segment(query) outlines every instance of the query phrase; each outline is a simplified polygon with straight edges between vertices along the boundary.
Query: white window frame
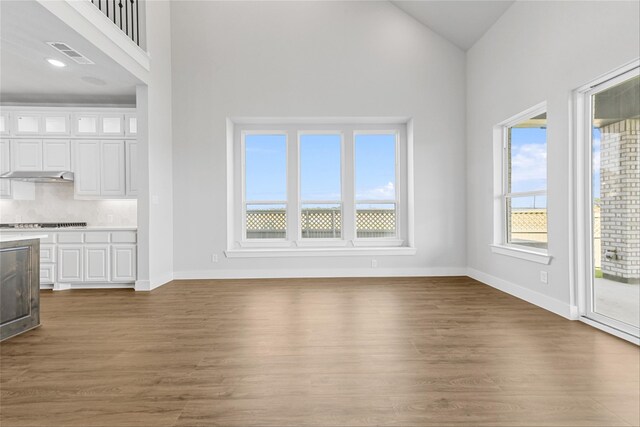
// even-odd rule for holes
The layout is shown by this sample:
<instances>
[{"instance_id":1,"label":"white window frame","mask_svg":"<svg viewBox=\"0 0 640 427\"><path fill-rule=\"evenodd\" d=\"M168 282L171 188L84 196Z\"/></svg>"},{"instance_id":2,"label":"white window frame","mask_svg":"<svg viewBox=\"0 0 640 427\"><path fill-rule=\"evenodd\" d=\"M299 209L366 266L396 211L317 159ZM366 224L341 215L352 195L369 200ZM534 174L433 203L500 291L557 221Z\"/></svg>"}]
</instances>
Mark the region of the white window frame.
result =
<instances>
[{"instance_id":1,"label":"white window frame","mask_svg":"<svg viewBox=\"0 0 640 427\"><path fill-rule=\"evenodd\" d=\"M313 130L298 130L297 135L298 171L297 175L298 179L298 207L297 218L301 220L302 212L302 206L305 204L339 204L341 213L341 237L331 238L302 238L302 224L298 224L296 245L300 247L311 247L315 246L330 247L341 247L346 246L348 242L345 238L345 228L344 224L345 214L345 176L345 131L338 129L332 130L327 129ZM340 135L340 184L341 196L339 201L319 200L304 200L302 196L301 175L302 171L301 166L301 140L304 135Z\"/></svg>"},{"instance_id":2,"label":"white window frame","mask_svg":"<svg viewBox=\"0 0 640 427\"><path fill-rule=\"evenodd\" d=\"M287 131L275 129L269 130L243 130L241 133L241 145L240 154L242 159L241 178L242 204L242 235L240 241L242 247L263 247L267 246L280 247L285 247L289 245L290 227L290 203L287 199L270 201L268 200L246 201L246 148L245 139L247 135L283 135L285 138L285 162L286 178L285 185L287 196L290 182L289 175L289 136ZM253 205L284 205L287 217L287 225L284 238L267 238L263 239L247 238L246 225L246 208L248 204Z\"/></svg>"},{"instance_id":3,"label":"white window frame","mask_svg":"<svg viewBox=\"0 0 640 427\"><path fill-rule=\"evenodd\" d=\"M640 60L636 60L595 79L575 90L573 94L574 118L575 126L573 130L575 136L569 165L575 180L572 186L574 204L570 217L572 237L571 265L575 266L575 273L571 275L571 305L577 308L577 315L580 320L590 325L640 346L639 329L593 310L593 228L592 195L592 108L591 97L640 73Z\"/></svg>"},{"instance_id":4,"label":"white window frame","mask_svg":"<svg viewBox=\"0 0 640 427\"><path fill-rule=\"evenodd\" d=\"M356 157L355 153L356 147L355 140L358 135L384 135L395 134L395 181L394 185L398 187L401 179L400 174L400 132L396 129L380 129L376 130L357 130L353 132L353 162L352 167L354 174L354 202L353 211L354 219L358 217L356 206L359 204L383 204L394 203L396 220L395 229L395 235L381 238L357 238L357 225L354 220L353 239L353 245L366 247L373 246L400 246L404 243L401 237L401 223L403 222L398 219L402 217L403 212L401 202L401 192L399 188L394 188L395 199L391 200L358 200L355 194L355 185Z\"/></svg>"},{"instance_id":5,"label":"white window frame","mask_svg":"<svg viewBox=\"0 0 640 427\"><path fill-rule=\"evenodd\" d=\"M549 264L552 258L549 254L549 249L531 247L509 242L508 237L507 202L508 198L542 195L547 196L547 215L549 215L548 184L546 190L523 192L508 192L509 184L508 168L509 160L507 152L508 146L508 136L509 128L548 111L546 101L525 110L494 126L493 134L494 142L494 235L493 242L490 246L493 253L517 258L543 264ZM547 162L547 176L548 174L548 160Z\"/></svg>"},{"instance_id":6,"label":"white window frame","mask_svg":"<svg viewBox=\"0 0 640 427\"><path fill-rule=\"evenodd\" d=\"M235 118L227 120L227 233L227 257L319 256L368 255L414 255L416 251L413 245L413 176L412 157L413 152L412 121L406 118L366 119L341 118L337 119L316 119ZM287 134L287 201L258 201L271 204L285 204L287 212L287 233L285 239L246 239L246 206L255 202L246 200L245 169L245 150L244 137L249 134ZM341 135L341 189L342 229L340 238L302 238L301 210L303 202L300 191L300 137L306 134L324 134ZM396 236L381 238L356 238L355 209L355 135L368 133L385 134L396 133L396 197L394 201L358 201L358 203L396 203ZM304 203L336 203L336 201L308 201Z\"/></svg>"}]
</instances>

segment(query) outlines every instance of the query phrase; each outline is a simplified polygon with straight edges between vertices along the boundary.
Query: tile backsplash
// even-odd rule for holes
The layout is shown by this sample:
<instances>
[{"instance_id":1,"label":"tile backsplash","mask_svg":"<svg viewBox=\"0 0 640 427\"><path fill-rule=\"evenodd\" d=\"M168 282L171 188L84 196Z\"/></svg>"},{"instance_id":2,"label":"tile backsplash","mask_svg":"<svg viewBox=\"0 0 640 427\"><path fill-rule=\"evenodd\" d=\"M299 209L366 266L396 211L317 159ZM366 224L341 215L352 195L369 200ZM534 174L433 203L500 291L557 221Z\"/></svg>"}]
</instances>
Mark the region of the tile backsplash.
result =
<instances>
[{"instance_id":1,"label":"tile backsplash","mask_svg":"<svg viewBox=\"0 0 640 427\"><path fill-rule=\"evenodd\" d=\"M87 222L89 226L137 226L137 200L75 200L73 183L35 183L35 200L14 200L4 199L0 200L0 223L28 222Z\"/></svg>"}]
</instances>

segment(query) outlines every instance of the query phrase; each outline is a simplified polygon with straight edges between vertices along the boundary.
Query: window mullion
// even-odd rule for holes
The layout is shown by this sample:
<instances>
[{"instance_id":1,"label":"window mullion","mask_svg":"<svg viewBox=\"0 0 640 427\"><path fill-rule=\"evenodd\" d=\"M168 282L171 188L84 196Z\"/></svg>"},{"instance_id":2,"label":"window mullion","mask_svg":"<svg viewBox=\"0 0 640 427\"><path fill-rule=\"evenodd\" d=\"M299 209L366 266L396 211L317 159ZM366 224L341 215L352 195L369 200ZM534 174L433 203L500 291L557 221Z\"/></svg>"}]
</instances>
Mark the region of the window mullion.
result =
<instances>
[{"instance_id":1,"label":"window mullion","mask_svg":"<svg viewBox=\"0 0 640 427\"><path fill-rule=\"evenodd\" d=\"M299 149L298 136L296 130L289 130L287 133L287 203L286 207L287 215L287 241L293 241L298 240L299 233L299 220L300 216L299 195Z\"/></svg>"},{"instance_id":2,"label":"window mullion","mask_svg":"<svg viewBox=\"0 0 640 427\"><path fill-rule=\"evenodd\" d=\"M342 226L343 238L348 241L355 239L355 158L354 135L352 130L344 132L343 139L341 171L342 169L342 201L343 221Z\"/></svg>"}]
</instances>

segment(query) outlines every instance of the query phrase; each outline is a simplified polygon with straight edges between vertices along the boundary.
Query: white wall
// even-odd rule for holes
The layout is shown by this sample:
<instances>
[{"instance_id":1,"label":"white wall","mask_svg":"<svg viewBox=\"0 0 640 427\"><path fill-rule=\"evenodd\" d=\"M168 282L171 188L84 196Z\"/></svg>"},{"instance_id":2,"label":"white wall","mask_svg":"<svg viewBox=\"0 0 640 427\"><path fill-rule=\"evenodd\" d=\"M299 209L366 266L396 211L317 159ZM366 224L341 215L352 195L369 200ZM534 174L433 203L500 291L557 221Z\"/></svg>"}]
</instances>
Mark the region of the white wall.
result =
<instances>
[{"instance_id":1,"label":"white wall","mask_svg":"<svg viewBox=\"0 0 640 427\"><path fill-rule=\"evenodd\" d=\"M570 303L570 238L569 234L570 180L569 171L572 119L569 109L572 91L593 79L638 57L640 51L639 2L525 2L515 3L467 54L467 258L471 274L542 303L566 314ZM551 265L546 266L491 253L493 208L492 167L492 126L546 99L548 106L548 166L549 252L553 257ZM539 270L548 270L549 284L541 284Z\"/></svg>"},{"instance_id":2,"label":"white wall","mask_svg":"<svg viewBox=\"0 0 640 427\"><path fill-rule=\"evenodd\" d=\"M464 53L388 2L220 2L182 1L171 4L174 162L174 257L176 277L195 277L378 274L428 274L465 272L465 224L464 121L465 102ZM222 253L226 248L226 139L225 118L236 116L254 117L345 116L409 116L415 119L415 240L418 251L414 257L378 257L379 269L371 269L371 257L282 259L226 259ZM213 253L219 255L220 263L210 262Z\"/></svg>"},{"instance_id":3,"label":"white wall","mask_svg":"<svg viewBox=\"0 0 640 427\"><path fill-rule=\"evenodd\" d=\"M171 56L170 5L168 1L146 1L147 35L146 39L150 60L150 68L148 86L138 86L137 91L137 104L139 119L139 133L138 138L140 162L140 183L141 189L138 201L139 214L138 275L137 290L150 290L173 279L173 188L172 137Z\"/></svg>"},{"instance_id":4,"label":"white wall","mask_svg":"<svg viewBox=\"0 0 640 427\"><path fill-rule=\"evenodd\" d=\"M74 200L74 183L35 183L35 198L31 200L16 200L6 199L0 200L0 223L29 222L87 222L89 226L135 226L137 218L137 200Z\"/></svg>"}]
</instances>

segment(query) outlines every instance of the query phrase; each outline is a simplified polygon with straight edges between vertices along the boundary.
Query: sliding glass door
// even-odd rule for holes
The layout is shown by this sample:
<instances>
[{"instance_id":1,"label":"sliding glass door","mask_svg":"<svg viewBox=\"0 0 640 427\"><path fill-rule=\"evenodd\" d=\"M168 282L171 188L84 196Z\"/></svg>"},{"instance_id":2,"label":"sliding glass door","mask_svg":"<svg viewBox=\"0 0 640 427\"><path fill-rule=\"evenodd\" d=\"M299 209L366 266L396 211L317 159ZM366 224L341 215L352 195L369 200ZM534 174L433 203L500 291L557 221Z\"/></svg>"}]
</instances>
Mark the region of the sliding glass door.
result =
<instances>
[{"instance_id":1,"label":"sliding glass door","mask_svg":"<svg viewBox=\"0 0 640 427\"><path fill-rule=\"evenodd\" d=\"M640 325L640 79L638 67L593 86L584 96L586 119L589 129L585 136L590 148L590 188L586 188L589 194L590 216L589 238L591 246L585 297L586 308L584 315L593 320L637 337Z\"/></svg>"}]
</instances>

